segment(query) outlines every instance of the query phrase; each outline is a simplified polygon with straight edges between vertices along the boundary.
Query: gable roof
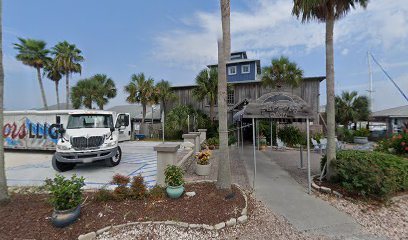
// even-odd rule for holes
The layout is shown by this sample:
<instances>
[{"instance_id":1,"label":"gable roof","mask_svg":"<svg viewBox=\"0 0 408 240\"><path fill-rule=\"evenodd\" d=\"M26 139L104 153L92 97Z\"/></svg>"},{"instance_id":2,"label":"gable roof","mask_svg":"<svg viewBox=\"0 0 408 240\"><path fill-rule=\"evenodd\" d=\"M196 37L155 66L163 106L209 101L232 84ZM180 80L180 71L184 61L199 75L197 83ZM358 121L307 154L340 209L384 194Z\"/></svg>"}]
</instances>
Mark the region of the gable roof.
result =
<instances>
[{"instance_id":1,"label":"gable roof","mask_svg":"<svg viewBox=\"0 0 408 240\"><path fill-rule=\"evenodd\" d=\"M395 108L386 109L372 113L372 117L408 117L408 105L404 105L406 106L395 107Z\"/></svg>"}]
</instances>

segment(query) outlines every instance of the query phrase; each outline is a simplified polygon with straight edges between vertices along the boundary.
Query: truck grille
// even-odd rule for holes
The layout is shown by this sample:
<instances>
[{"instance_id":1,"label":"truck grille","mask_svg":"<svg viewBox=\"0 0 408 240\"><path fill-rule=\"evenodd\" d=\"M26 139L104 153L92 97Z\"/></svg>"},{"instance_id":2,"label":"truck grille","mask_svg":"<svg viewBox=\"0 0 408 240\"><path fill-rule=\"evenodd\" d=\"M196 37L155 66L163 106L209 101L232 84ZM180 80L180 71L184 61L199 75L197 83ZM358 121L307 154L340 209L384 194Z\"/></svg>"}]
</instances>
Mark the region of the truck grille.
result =
<instances>
[{"instance_id":1,"label":"truck grille","mask_svg":"<svg viewBox=\"0 0 408 240\"><path fill-rule=\"evenodd\" d=\"M84 137L74 137L71 142L73 147L76 148L82 149L89 148L93 148L98 147L102 145L104 141L104 137L102 136L92 136L88 138Z\"/></svg>"}]
</instances>

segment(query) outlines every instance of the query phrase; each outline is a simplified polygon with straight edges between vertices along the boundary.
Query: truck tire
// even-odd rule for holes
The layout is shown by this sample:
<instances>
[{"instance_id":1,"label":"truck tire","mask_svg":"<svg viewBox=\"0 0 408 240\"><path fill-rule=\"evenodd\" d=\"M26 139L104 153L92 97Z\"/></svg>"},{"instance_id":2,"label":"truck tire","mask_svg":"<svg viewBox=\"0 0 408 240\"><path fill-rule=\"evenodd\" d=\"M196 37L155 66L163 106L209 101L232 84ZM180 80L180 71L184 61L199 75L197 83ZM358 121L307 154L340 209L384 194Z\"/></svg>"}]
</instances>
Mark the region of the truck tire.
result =
<instances>
[{"instance_id":1,"label":"truck tire","mask_svg":"<svg viewBox=\"0 0 408 240\"><path fill-rule=\"evenodd\" d=\"M63 172L71 170L75 167L76 164L74 163L65 163L57 161L56 157L54 156L53 155L52 161L52 165L54 169L55 170L59 172Z\"/></svg>"},{"instance_id":2,"label":"truck tire","mask_svg":"<svg viewBox=\"0 0 408 240\"><path fill-rule=\"evenodd\" d=\"M114 157L112 157L105 160L106 165L109 167L113 167L118 165L119 164L121 160L122 154L121 148L118 145L117 152Z\"/></svg>"}]
</instances>

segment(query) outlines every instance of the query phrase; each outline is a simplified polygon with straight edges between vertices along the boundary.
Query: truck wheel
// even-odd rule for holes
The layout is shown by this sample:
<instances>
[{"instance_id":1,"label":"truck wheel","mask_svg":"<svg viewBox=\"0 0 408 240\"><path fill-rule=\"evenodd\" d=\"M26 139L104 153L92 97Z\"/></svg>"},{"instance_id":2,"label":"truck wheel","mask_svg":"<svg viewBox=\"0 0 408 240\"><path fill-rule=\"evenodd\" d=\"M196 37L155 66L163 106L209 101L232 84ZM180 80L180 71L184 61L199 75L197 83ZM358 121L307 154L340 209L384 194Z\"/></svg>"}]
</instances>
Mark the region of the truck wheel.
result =
<instances>
[{"instance_id":1,"label":"truck wheel","mask_svg":"<svg viewBox=\"0 0 408 240\"><path fill-rule=\"evenodd\" d=\"M106 159L106 164L108 167L112 167L116 166L120 163L122 155L121 148L118 146L116 154L113 157Z\"/></svg>"},{"instance_id":2,"label":"truck wheel","mask_svg":"<svg viewBox=\"0 0 408 240\"><path fill-rule=\"evenodd\" d=\"M59 172L63 172L71 170L75 167L76 164L74 163L65 163L57 161L56 157L54 156L53 155L52 161L52 165L54 169L55 170Z\"/></svg>"}]
</instances>

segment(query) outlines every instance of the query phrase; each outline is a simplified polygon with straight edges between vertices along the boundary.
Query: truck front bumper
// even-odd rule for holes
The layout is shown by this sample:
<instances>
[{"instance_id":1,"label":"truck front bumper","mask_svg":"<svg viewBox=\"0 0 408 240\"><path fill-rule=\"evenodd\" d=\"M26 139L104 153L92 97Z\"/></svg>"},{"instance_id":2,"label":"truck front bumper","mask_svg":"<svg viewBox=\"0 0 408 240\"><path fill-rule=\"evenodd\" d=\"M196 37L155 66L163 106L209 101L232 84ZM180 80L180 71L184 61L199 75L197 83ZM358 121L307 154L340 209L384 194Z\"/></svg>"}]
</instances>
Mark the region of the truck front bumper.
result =
<instances>
[{"instance_id":1,"label":"truck front bumper","mask_svg":"<svg viewBox=\"0 0 408 240\"><path fill-rule=\"evenodd\" d=\"M56 159L60 162L71 163L88 163L106 159L113 157L114 157L117 152L118 148L119 147L115 147L115 148L104 150L95 151L89 152L56 152L55 155Z\"/></svg>"}]
</instances>

